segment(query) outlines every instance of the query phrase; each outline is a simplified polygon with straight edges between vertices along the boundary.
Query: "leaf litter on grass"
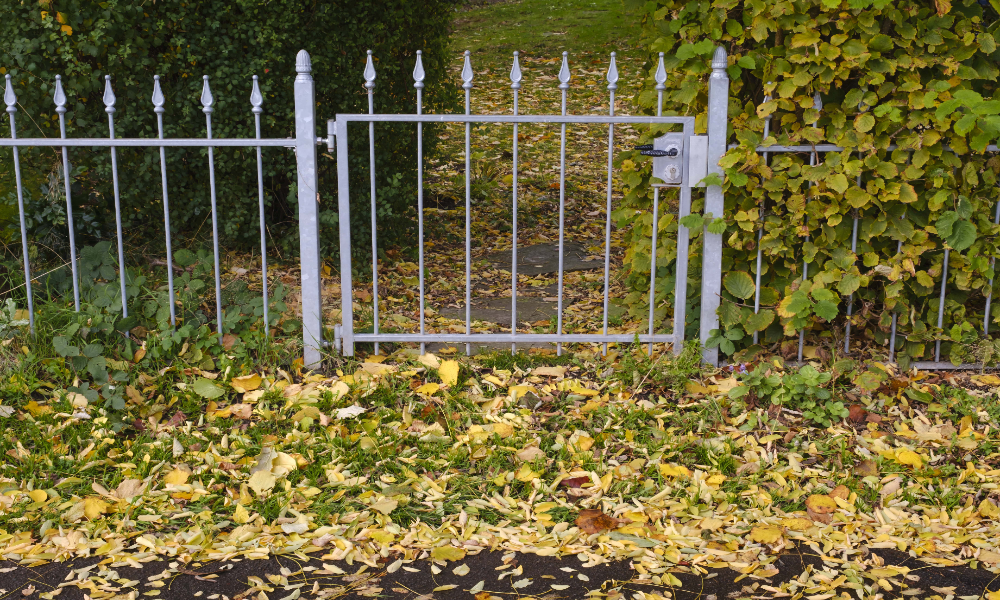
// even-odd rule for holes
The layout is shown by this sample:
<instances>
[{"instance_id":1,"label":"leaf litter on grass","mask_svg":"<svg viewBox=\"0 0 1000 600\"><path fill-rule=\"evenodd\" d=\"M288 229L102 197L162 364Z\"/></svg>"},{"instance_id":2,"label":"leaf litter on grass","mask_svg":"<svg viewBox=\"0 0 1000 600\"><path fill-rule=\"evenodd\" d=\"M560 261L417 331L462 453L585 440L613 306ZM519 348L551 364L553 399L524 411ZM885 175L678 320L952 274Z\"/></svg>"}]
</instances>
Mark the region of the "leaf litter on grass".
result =
<instances>
[{"instance_id":1,"label":"leaf litter on grass","mask_svg":"<svg viewBox=\"0 0 1000 600\"><path fill-rule=\"evenodd\" d=\"M697 378L681 390L638 387L628 378L602 376L609 366L622 369L623 355L607 359L581 352L560 364L524 368L511 358L449 359L403 350L374 362L346 363L338 375L259 373L211 380L223 393L206 415L162 420L146 438L113 434L99 409L87 420L68 418L61 410L17 413L19 437L33 431L54 443L45 454L8 439L0 499L0 556L27 566L94 555L110 566L163 560L183 563L288 555L378 567L402 560L418 568L424 558L457 570L467 556L494 549L545 556L574 556L583 569L615 560L630 560L640 581L669 586L677 570L698 573L717 568L735 569L773 595L824 594L843 587L859 590L907 586L904 567L880 564L868 548L900 549L933 566L966 564L996 570L1000 555L997 387L965 379L982 404L975 416L946 410L952 388L916 376L891 397L865 403L881 421L816 428L786 410L774 419L762 407L731 416L714 410L734 385L727 373ZM820 554L832 569L768 589L777 556L794 548ZM905 389L918 389L934 402L909 402ZM247 418L225 410L245 403L254 407ZM258 389L244 392L248 375L261 378ZM433 382L441 387L433 395L417 391Z\"/></svg>"}]
</instances>

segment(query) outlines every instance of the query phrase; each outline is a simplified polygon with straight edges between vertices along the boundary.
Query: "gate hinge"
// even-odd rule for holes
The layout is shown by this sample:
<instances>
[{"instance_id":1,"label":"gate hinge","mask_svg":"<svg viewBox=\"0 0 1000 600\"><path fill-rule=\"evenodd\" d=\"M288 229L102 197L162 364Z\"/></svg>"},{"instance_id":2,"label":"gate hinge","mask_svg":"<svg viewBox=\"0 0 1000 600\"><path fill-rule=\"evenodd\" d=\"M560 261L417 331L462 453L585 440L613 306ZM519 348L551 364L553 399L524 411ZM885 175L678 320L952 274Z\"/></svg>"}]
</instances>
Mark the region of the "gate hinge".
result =
<instances>
[{"instance_id":1,"label":"gate hinge","mask_svg":"<svg viewBox=\"0 0 1000 600\"><path fill-rule=\"evenodd\" d=\"M325 140L329 152L333 154L335 146L336 126L336 120L332 119L327 121L327 136ZM323 143L324 139L319 137L318 143Z\"/></svg>"}]
</instances>

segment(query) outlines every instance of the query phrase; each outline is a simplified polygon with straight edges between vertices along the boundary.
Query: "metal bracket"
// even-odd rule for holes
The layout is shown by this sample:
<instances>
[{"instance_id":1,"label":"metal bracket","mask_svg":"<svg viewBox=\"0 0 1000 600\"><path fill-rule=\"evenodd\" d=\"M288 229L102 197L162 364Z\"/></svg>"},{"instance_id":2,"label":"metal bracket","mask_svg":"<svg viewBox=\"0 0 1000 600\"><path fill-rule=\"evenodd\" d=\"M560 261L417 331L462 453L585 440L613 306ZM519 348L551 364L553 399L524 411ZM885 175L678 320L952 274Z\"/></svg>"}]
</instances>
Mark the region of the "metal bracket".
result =
<instances>
[{"instance_id":1,"label":"metal bracket","mask_svg":"<svg viewBox=\"0 0 1000 600\"><path fill-rule=\"evenodd\" d=\"M682 152L684 145L684 134L680 132L672 132L653 139L653 143L636 147L642 156L653 156L653 176L663 181L663 187L678 187L684 184L684 173L683 169L684 159Z\"/></svg>"},{"instance_id":2,"label":"metal bracket","mask_svg":"<svg viewBox=\"0 0 1000 600\"><path fill-rule=\"evenodd\" d=\"M320 138L317 143L326 143L328 150L331 154L334 152L336 132L336 119L331 119L327 121L327 135L326 139Z\"/></svg>"}]
</instances>

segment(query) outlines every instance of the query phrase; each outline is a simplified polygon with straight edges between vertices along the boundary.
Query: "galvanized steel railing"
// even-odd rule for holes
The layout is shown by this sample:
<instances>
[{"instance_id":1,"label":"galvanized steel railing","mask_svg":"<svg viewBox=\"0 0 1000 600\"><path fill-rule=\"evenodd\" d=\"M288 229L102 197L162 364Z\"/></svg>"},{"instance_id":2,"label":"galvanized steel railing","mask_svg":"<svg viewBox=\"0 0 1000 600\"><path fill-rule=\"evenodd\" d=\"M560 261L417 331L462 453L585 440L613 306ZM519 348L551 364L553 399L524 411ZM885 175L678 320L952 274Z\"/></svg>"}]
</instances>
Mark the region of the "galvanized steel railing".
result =
<instances>
[{"instance_id":1,"label":"galvanized steel railing","mask_svg":"<svg viewBox=\"0 0 1000 600\"><path fill-rule=\"evenodd\" d=\"M523 79L516 51L510 75L513 100L513 115L477 115L470 112L470 97L474 76L468 51L461 74L465 98L464 115L429 115L422 112L422 91L425 75L419 51L413 75L416 89L416 114L376 114L372 106L376 75L370 51L363 75L369 98L368 114L340 114L328 123L329 148L335 151L338 165L342 323L335 327L335 347L346 355L353 355L355 342L371 342L378 354L380 342L420 342L422 352L429 342L465 343L467 354L475 342L509 342L514 352L518 343L546 342L555 344L559 354L564 343L601 343L606 354L609 343L639 341L647 344L668 343L679 353L684 339L689 241L687 227L678 227L673 333L655 333L653 325L659 209L659 188L668 184L654 184L649 333L609 334L610 256L613 200L614 126L618 124L673 124L682 126L683 180L673 187L680 187L679 218L690 213L691 191L708 172L722 175L717 161L726 150L728 91L726 52L720 47L713 58L709 87L708 139L706 152L692 158L693 116L663 116L659 107L656 116L615 116L614 103L619 75L613 52L607 74L609 101L608 115L568 115L565 107L570 78L568 56L565 52L558 78L561 95L561 115L525 115L518 112L518 98ZM465 123L465 334L427 333L425 314L422 123ZM397 123L402 122L417 124L417 176L419 300L419 333L384 333L380 331L376 226L375 150L375 123ZM518 126L523 123L560 124L559 231L557 322L556 334L517 333L518 163ZM568 334L563 332L563 316L566 124L607 124L608 130L607 196L606 207L602 333ZM511 333L472 333L470 132L472 123L512 123L512 210ZM368 123L370 176L373 298L373 333L357 333L354 329L348 159L348 123ZM701 299L701 336L703 343L718 326L717 311L720 303L722 235L705 231ZM706 212L723 213L723 197L720 185L706 188ZM319 278L314 279L306 291L307 262L313 260L303 252L303 296L319 297ZM306 338L305 365L319 364L321 344ZM661 107L666 78L662 55L654 77ZM319 330L318 310L304 314L307 331ZM717 363L717 349L705 349L704 360ZM702 173L696 181L690 173Z\"/></svg>"},{"instance_id":2,"label":"galvanized steel railing","mask_svg":"<svg viewBox=\"0 0 1000 600\"><path fill-rule=\"evenodd\" d=\"M128 317L125 259L119 191L119 179L116 148L159 148L167 262L168 296L171 326L176 326L176 315L166 153L166 148L189 147L207 148L211 205L216 315L216 331L222 332L223 323L219 245L213 148L218 147L256 147L261 238L261 269L263 285L263 312L266 325L268 317L268 299L263 177L261 149L265 147L295 147L297 140L261 138L261 115L263 111L263 96L260 91L257 76L253 76L250 102L255 121L256 137L251 139L230 138L224 139L213 138L211 119L214 101L207 74L204 79L200 102L206 118L206 138L164 138L163 116L165 101L158 76L154 77L152 104L157 117L158 139L116 138L114 124L116 98L112 88L110 76L106 76L103 99L108 117L109 138L67 138L65 119L67 101L60 75L55 77L54 101L60 124L60 138L18 138L15 119L17 101L11 77L8 73L4 96L11 132L11 138L0 138L0 147L12 147L19 217L30 332L35 332L33 280L29 258L19 149L26 147L55 147L61 150L67 212L67 224L75 311L80 311L80 284L71 192L69 148L110 148L111 158L120 285L123 316ZM314 150L318 139L313 135L310 140Z\"/></svg>"}]
</instances>

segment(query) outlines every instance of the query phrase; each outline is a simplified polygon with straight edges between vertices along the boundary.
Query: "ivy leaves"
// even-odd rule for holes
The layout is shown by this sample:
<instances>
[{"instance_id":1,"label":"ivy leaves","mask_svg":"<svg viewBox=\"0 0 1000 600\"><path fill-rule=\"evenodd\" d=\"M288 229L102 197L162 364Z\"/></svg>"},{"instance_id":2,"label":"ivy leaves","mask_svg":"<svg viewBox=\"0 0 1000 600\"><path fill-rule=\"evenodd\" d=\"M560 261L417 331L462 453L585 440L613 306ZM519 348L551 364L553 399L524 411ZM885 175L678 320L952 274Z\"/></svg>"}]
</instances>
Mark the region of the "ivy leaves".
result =
<instances>
[{"instance_id":1,"label":"ivy leaves","mask_svg":"<svg viewBox=\"0 0 1000 600\"><path fill-rule=\"evenodd\" d=\"M953 250L963 251L969 248L975 241L977 237L977 230L975 225L969 220L972 215L972 206L967 199L962 198L958 203L959 210L951 210L941 213L934 225L937 232Z\"/></svg>"}]
</instances>

